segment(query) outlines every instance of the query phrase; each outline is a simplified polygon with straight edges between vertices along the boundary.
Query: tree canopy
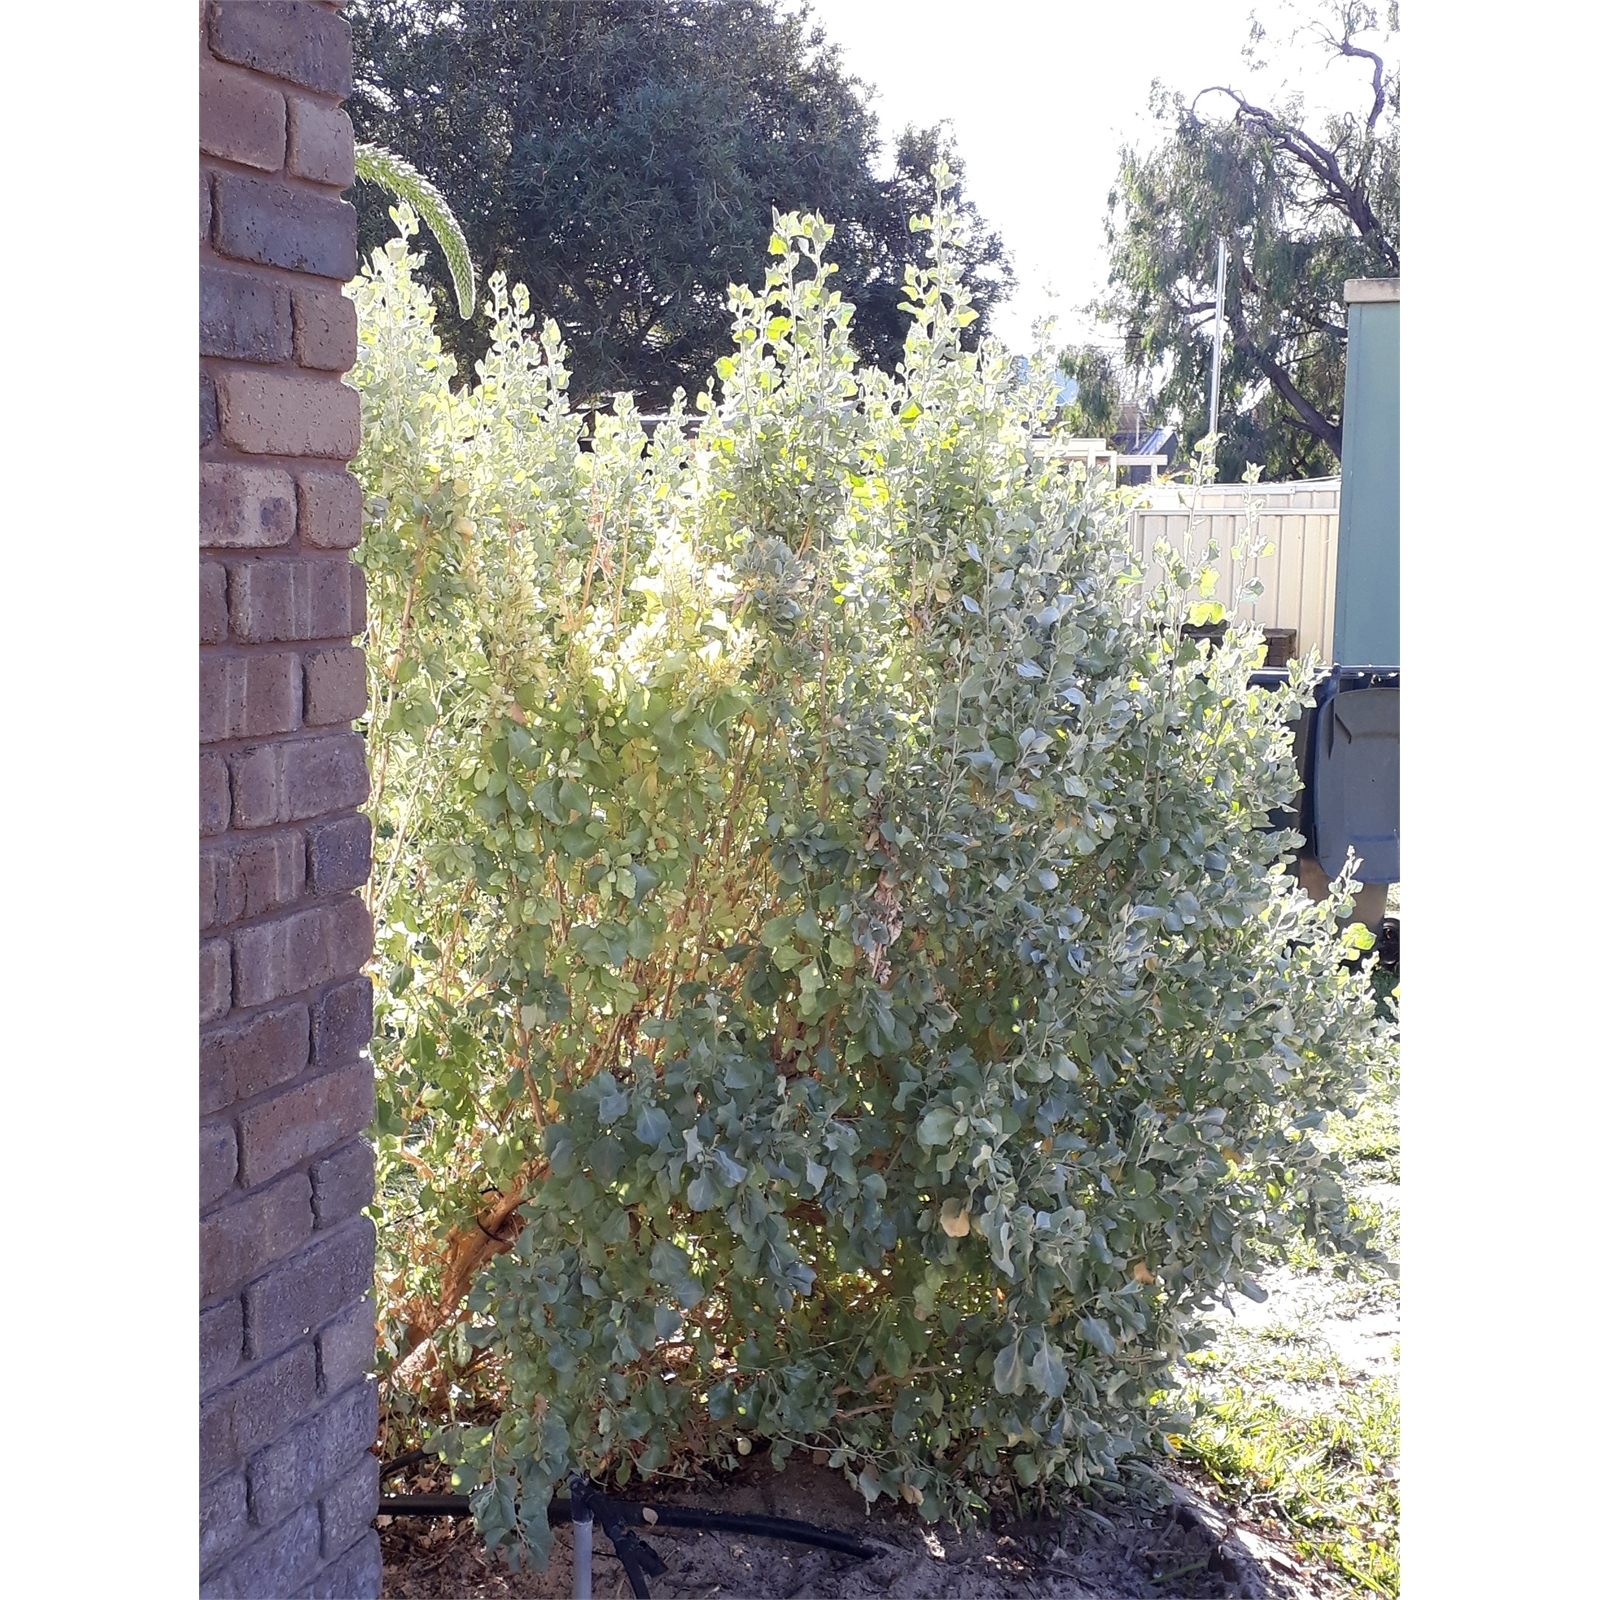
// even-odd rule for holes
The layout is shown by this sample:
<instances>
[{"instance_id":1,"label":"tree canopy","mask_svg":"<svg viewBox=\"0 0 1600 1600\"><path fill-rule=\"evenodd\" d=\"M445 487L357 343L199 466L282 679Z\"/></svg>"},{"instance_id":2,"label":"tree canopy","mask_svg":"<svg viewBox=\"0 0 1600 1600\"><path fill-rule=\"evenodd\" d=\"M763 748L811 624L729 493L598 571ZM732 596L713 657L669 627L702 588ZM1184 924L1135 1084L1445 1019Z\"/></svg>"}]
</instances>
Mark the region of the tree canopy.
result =
<instances>
[{"instance_id":1,"label":"tree canopy","mask_svg":"<svg viewBox=\"0 0 1600 1600\"><path fill-rule=\"evenodd\" d=\"M1229 242L1218 466L1225 479L1258 462L1268 478L1292 478L1338 471L1347 320L1343 297L1345 279L1399 275L1399 73L1380 53L1399 26L1395 4L1383 16L1363 0L1321 0L1297 11L1288 42L1306 38L1359 70L1352 84L1354 105L1314 127L1300 93L1263 105L1229 85L1206 86L1191 95L1153 84L1152 108L1164 122L1167 136L1146 156L1126 147L1108 208L1109 290L1099 309L1126 340L1126 364L1119 378L1160 413L1181 416L1181 446L1190 451L1206 430L1218 239ZM1254 17L1245 62L1257 65L1273 40Z\"/></svg>"},{"instance_id":2,"label":"tree canopy","mask_svg":"<svg viewBox=\"0 0 1600 1600\"><path fill-rule=\"evenodd\" d=\"M534 311L555 318L569 347L574 395L585 402L628 389L645 409L662 408L680 385L692 398L703 389L725 342L728 286L761 280L774 209L824 212L835 224L836 287L857 309L852 331L866 361L892 365L902 348L909 318L900 308L905 263L912 257L908 220L932 205L931 168L941 155L955 171L954 201L965 225L963 260L978 317L966 336L974 342L1013 280L1002 242L960 193L960 167L941 129L905 129L896 140L893 172L879 177L880 129L866 90L802 10L782 13L773 0L531 0L465 7L449 0L367 0L352 9L358 71L349 107L359 136L407 158L436 183L460 217L480 271L527 285ZM388 195L367 185L358 193L364 254L389 236ZM486 331L441 321L465 373L486 348Z\"/></svg>"}]
</instances>

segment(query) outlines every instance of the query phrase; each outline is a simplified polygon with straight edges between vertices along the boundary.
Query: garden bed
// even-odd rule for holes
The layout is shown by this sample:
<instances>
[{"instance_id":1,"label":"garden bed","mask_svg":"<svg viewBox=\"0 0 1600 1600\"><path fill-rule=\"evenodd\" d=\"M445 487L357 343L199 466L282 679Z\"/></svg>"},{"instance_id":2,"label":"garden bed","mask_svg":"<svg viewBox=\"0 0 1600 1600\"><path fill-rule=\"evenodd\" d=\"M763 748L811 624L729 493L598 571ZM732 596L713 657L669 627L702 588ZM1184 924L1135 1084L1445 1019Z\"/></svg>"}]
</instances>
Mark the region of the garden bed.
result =
<instances>
[{"instance_id":1,"label":"garden bed","mask_svg":"<svg viewBox=\"0 0 1600 1600\"><path fill-rule=\"evenodd\" d=\"M960 1535L947 1527L930 1528L912 1513L880 1507L871 1513L838 1473L794 1460L782 1474L759 1467L735 1481L662 1498L731 1512L796 1517L853 1533L884 1553L872 1561L742 1536L660 1529L648 1530L648 1539L669 1570L651 1580L651 1593L663 1600L717 1595L718 1599L801 1596L1032 1597L1266 1597L1283 1600L1337 1593L1262 1524L1238 1524L1197 1474L1175 1472L1170 1505L1099 1502L1097 1508L1074 1505L1048 1522L1011 1525ZM572 1594L570 1527L558 1528L548 1571L511 1573L466 1524L398 1517L383 1529L386 1597L552 1597ZM623 1570L597 1534L594 1587L596 1596L629 1595Z\"/></svg>"}]
</instances>

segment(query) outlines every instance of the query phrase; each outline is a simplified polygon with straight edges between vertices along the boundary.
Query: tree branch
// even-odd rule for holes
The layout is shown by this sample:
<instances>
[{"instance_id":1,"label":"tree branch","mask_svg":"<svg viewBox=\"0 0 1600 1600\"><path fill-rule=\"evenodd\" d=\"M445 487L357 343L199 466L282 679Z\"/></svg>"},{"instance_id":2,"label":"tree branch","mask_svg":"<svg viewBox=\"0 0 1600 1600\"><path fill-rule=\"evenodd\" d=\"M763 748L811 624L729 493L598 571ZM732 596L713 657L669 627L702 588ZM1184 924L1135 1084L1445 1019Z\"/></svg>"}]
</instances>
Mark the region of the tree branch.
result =
<instances>
[{"instance_id":1,"label":"tree branch","mask_svg":"<svg viewBox=\"0 0 1600 1600\"><path fill-rule=\"evenodd\" d=\"M1383 61L1375 52L1352 44L1346 37L1337 43L1340 52L1347 57L1368 59L1374 63L1373 78L1372 82L1374 101L1366 123L1369 132L1374 128L1386 104L1386 94L1383 84Z\"/></svg>"},{"instance_id":2,"label":"tree branch","mask_svg":"<svg viewBox=\"0 0 1600 1600\"><path fill-rule=\"evenodd\" d=\"M1256 364L1298 419L1301 426L1327 446L1336 459L1342 459L1342 423L1336 423L1323 416L1296 386L1286 369L1254 343L1237 318L1229 317L1236 349Z\"/></svg>"},{"instance_id":3,"label":"tree branch","mask_svg":"<svg viewBox=\"0 0 1600 1600\"><path fill-rule=\"evenodd\" d=\"M1198 101L1209 93L1221 93L1232 99L1238 108L1238 120L1269 139L1278 149L1298 161L1322 184L1331 202L1346 215L1362 236L1376 244L1392 268L1398 273L1398 256L1378 223L1363 191L1344 174L1336 155L1301 130L1290 125L1269 110L1253 104L1231 87L1216 84L1200 91L1192 100L1189 114L1196 122Z\"/></svg>"}]
</instances>

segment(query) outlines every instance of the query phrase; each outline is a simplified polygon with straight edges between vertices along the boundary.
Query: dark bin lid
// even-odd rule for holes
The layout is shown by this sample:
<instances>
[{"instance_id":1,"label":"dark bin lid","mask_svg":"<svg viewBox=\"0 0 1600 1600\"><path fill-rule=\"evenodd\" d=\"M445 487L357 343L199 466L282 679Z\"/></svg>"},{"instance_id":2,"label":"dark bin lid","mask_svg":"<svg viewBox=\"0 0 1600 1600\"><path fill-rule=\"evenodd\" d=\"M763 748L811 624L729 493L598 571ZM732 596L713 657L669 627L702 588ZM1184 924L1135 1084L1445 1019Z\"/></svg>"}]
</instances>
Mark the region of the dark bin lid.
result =
<instances>
[{"instance_id":1,"label":"dark bin lid","mask_svg":"<svg viewBox=\"0 0 1600 1600\"><path fill-rule=\"evenodd\" d=\"M1315 849L1319 865L1332 878L1342 869L1350 848L1361 861L1357 880L1367 884L1399 882L1399 689L1373 688L1335 692L1318 709L1318 746L1314 780Z\"/></svg>"}]
</instances>

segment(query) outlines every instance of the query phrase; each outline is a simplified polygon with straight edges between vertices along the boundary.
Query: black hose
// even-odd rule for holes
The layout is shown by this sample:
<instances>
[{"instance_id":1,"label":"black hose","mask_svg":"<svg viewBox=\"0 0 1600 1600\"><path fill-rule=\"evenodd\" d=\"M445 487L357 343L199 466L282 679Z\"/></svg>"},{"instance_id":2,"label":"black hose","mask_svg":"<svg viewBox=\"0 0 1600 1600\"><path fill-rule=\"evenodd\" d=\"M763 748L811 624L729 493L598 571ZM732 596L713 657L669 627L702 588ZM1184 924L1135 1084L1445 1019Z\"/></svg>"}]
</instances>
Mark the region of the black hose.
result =
<instances>
[{"instance_id":1,"label":"black hose","mask_svg":"<svg viewBox=\"0 0 1600 1600\"><path fill-rule=\"evenodd\" d=\"M414 1449L405 1452L382 1466L380 1470L380 1484L408 1467L429 1459L429 1452L424 1449Z\"/></svg>"},{"instance_id":2,"label":"black hose","mask_svg":"<svg viewBox=\"0 0 1600 1600\"><path fill-rule=\"evenodd\" d=\"M750 1516L686 1507L651 1505L656 1525L763 1537L833 1550L865 1561L879 1553L848 1534L781 1517ZM470 1516L470 1504L467 1496L429 1494L385 1497L379 1501L379 1514L394 1516ZM651 1526L650 1519L645 1516L646 1502L606 1501L607 1508L620 1522L636 1527ZM548 1520L552 1526L571 1521L571 1507L568 1501L552 1500L548 1508Z\"/></svg>"},{"instance_id":3,"label":"black hose","mask_svg":"<svg viewBox=\"0 0 1600 1600\"><path fill-rule=\"evenodd\" d=\"M654 1506L659 1525L681 1528L728 1532L803 1544L832 1550L869 1561L878 1553L850 1535L792 1519L758 1515L741 1515L684 1507ZM628 1520L644 1523L643 1506L628 1504L626 1510Z\"/></svg>"},{"instance_id":4,"label":"black hose","mask_svg":"<svg viewBox=\"0 0 1600 1600\"><path fill-rule=\"evenodd\" d=\"M453 1516L466 1517L471 1515L469 1499L465 1496L446 1494L417 1494L380 1497L377 1514L395 1516ZM550 1521L557 1521L552 1504Z\"/></svg>"}]
</instances>

